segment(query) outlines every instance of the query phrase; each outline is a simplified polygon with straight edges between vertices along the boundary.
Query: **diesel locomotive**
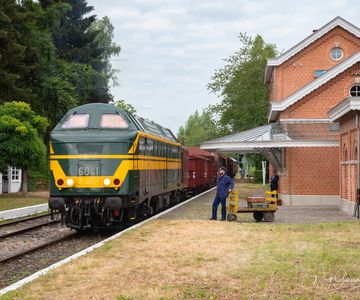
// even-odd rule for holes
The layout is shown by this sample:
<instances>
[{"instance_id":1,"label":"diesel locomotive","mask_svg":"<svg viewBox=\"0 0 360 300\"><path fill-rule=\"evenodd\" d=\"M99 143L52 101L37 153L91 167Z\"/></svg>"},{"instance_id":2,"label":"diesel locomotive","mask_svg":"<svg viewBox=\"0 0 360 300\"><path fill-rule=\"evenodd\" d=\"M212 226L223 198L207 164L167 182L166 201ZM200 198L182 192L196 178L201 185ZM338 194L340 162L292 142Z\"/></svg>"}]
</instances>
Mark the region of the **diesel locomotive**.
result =
<instances>
[{"instance_id":1,"label":"diesel locomotive","mask_svg":"<svg viewBox=\"0 0 360 300\"><path fill-rule=\"evenodd\" d=\"M64 216L66 225L77 230L92 227L118 227L140 215L145 217L170 205L179 202L183 196L182 190L186 181L182 166L182 153L181 146L170 130L148 120L124 111L112 105L95 103L83 105L70 110L55 127L50 136L50 168L51 172L49 206L51 210L61 211Z\"/></svg>"},{"instance_id":2,"label":"diesel locomotive","mask_svg":"<svg viewBox=\"0 0 360 300\"><path fill-rule=\"evenodd\" d=\"M182 147L170 130L156 123L135 115L109 104L94 103L80 106L70 110L55 127L50 135L50 188L49 207L52 212L60 211L67 226L79 230L90 228L120 228L138 218L147 217L210 187L215 185L216 172L218 165L212 154L208 152L208 157L202 156L192 150ZM193 159L208 161L204 164L197 163L196 168L189 169ZM202 170L202 165L207 167Z\"/></svg>"}]
</instances>

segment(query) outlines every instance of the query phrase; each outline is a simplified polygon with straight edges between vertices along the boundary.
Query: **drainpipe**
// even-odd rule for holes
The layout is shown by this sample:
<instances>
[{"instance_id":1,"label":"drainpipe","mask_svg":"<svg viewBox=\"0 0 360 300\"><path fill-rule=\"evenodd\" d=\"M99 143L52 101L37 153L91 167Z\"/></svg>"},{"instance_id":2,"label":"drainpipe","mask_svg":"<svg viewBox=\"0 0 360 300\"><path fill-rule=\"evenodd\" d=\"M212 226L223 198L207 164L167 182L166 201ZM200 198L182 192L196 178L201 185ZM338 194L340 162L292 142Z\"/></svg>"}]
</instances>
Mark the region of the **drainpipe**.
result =
<instances>
[{"instance_id":1,"label":"drainpipe","mask_svg":"<svg viewBox=\"0 0 360 300\"><path fill-rule=\"evenodd\" d=\"M360 207L360 149L359 145L360 137L359 118L359 113L357 110L356 116L356 120L357 138L357 196L356 203L354 211L354 217L358 216L358 219L360 219L360 215L359 211Z\"/></svg>"}]
</instances>

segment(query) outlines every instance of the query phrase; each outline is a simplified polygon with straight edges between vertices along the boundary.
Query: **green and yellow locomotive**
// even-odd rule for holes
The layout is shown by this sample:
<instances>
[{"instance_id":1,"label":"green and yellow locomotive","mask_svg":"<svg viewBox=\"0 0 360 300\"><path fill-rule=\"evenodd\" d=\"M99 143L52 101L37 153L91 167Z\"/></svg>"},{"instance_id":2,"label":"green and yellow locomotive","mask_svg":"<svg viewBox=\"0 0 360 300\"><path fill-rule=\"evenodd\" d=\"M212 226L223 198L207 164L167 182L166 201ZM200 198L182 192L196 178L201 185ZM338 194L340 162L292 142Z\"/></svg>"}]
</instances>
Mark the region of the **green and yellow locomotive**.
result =
<instances>
[{"instance_id":1,"label":"green and yellow locomotive","mask_svg":"<svg viewBox=\"0 0 360 300\"><path fill-rule=\"evenodd\" d=\"M66 226L77 229L109 227L121 227L129 221L141 216L146 217L172 204L180 201L182 196L181 190L186 183L182 157L182 148L170 130L148 120L124 111L112 105L95 103L77 107L69 111L51 133L50 154L51 185L50 189L49 208L54 211L61 211L65 218Z\"/></svg>"}]
</instances>

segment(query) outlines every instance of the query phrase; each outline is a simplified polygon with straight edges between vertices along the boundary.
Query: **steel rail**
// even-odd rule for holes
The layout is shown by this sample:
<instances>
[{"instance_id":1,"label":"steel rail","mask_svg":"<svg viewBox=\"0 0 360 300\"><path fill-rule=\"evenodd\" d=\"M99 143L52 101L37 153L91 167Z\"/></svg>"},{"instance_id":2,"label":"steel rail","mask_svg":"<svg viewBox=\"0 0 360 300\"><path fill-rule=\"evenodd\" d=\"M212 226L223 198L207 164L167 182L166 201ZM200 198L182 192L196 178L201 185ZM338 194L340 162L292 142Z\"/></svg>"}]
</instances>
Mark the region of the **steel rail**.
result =
<instances>
[{"instance_id":1,"label":"steel rail","mask_svg":"<svg viewBox=\"0 0 360 300\"><path fill-rule=\"evenodd\" d=\"M65 235L65 236L54 239L41 244L14 254L10 256L0 259L0 264L6 262L23 256L27 254L31 253L35 251L46 247L59 242L67 239L78 234L77 232L72 232L72 233Z\"/></svg>"},{"instance_id":2,"label":"steel rail","mask_svg":"<svg viewBox=\"0 0 360 300\"><path fill-rule=\"evenodd\" d=\"M8 232L3 234L0 234L0 239L3 239L12 236L29 231L35 229L45 226L48 226L55 223L59 223L61 221L59 220L50 220L52 221L48 221L32 225L13 231Z\"/></svg>"},{"instance_id":3,"label":"steel rail","mask_svg":"<svg viewBox=\"0 0 360 300\"><path fill-rule=\"evenodd\" d=\"M45 217L50 215L47 213L44 214L34 216L26 217L25 217L18 220L12 221L7 222L0 224L0 228L2 228L17 224L28 221L33 220L34 220Z\"/></svg>"}]
</instances>

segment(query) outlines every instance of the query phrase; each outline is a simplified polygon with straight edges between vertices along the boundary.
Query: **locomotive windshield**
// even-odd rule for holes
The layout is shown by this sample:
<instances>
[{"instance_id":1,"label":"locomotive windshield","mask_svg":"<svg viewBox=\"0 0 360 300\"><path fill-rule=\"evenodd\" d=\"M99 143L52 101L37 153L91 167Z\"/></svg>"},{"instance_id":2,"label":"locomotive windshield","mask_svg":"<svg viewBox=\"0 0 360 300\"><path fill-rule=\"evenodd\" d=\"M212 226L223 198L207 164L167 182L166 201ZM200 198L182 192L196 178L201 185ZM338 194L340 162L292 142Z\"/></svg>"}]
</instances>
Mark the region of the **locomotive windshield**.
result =
<instances>
[{"instance_id":1,"label":"locomotive windshield","mask_svg":"<svg viewBox=\"0 0 360 300\"><path fill-rule=\"evenodd\" d=\"M81 128L86 128L88 127L89 119L89 114L75 114L70 116L69 117L64 123L63 123L61 127L64 129Z\"/></svg>"},{"instance_id":2,"label":"locomotive windshield","mask_svg":"<svg viewBox=\"0 0 360 300\"><path fill-rule=\"evenodd\" d=\"M122 117L118 114L102 114L101 116L100 123L100 127L103 128L116 128L125 129L129 127L128 122Z\"/></svg>"}]
</instances>

